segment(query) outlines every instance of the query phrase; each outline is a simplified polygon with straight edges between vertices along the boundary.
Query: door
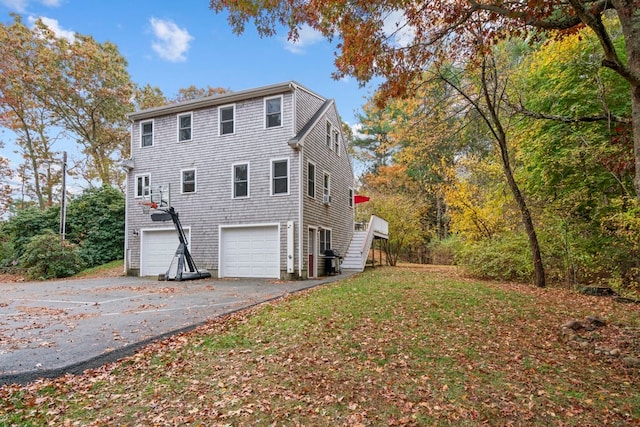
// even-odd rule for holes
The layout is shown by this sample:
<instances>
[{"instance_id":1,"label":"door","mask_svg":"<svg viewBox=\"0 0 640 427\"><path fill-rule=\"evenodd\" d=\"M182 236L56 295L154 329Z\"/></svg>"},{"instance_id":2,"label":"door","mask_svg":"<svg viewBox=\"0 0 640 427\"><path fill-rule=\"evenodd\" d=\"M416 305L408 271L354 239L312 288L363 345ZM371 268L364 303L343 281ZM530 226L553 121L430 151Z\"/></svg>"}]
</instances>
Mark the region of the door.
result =
<instances>
[{"instance_id":1,"label":"door","mask_svg":"<svg viewBox=\"0 0 640 427\"><path fill-rule=\"evenodd\" d=\"M172 227L171 229L151 230L142 230L140 235L141 239L140 266L140 276L155 276L161 274L165 274L169 268L179 245L179 241L177 233ZM189 230L185 228L185 236L189 241Z\"/></svg>"},{"instance_id":2,"label":"door","mask_svg":"<svg viewBox=\"0 0 640 427\"><path fill-rule=\"evenodd\" d=\"M309 260L308 265L308 275L311 279L317 277L317 257L318 259L317 250L317 228L310 227L308 230L308 256Z\"/></svg>"},{"instance_id":3,"label":"door","mask_svg":"<svg viewBox=\"0 0 640 427\"><path fill-rule=\"evenodd\" d=\"M267 226L227 227L221 227L220 262L219 277L226 277L280 278L280 249L279 228L276 224Z\"/></svg>"}]
</instances>

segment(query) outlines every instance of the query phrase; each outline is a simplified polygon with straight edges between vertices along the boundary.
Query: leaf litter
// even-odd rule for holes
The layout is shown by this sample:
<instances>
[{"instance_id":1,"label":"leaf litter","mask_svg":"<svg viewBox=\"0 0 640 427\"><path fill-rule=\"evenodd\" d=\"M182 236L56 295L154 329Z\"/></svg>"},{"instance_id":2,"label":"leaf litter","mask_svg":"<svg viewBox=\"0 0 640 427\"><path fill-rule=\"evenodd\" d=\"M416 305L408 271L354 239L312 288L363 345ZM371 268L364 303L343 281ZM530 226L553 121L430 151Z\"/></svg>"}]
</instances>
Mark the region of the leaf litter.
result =
<instances>
[{"instance_id":1,"label":"leaf litter","mask_svg":"<svg viewBox=\"0 0 640 427\"><path fill-rule=\"evenodd\" d=\"M0 387L0 425L69 425L336 425L355 426L378 425L629 425L640 423L639 369L625 365L624 357L640 357L640 309L635 305L617 303L611 298L586 296L569 289L540 289L518 284L473 281L445 272L408 267L382 268L213 320L200 328L153 343L132 356L80 375L40 380L24 386L12 385ZM596 315L605 321L605 326L566 337L562 332L563 323Z\"/></svg>"}]
</instances>

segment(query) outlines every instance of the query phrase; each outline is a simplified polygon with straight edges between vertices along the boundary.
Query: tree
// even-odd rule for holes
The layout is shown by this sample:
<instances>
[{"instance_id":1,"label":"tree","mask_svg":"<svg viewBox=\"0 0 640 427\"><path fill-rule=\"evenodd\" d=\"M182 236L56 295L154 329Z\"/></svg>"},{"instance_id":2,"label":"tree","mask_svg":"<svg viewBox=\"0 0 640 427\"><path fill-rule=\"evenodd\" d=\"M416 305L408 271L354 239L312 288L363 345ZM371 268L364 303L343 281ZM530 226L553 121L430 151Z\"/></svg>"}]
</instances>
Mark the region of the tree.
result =
<instances>
[{"instance_id":1,"label":"tree","mask_svg":"<svg viewBox=\"0 0 640 427\"><path fill-rule=\"evenodd\" d=\"M0 25L0 116L0 124L16 133L16 142L25 161L19 172L25 186L25 192L36 199L41 210L52 203L53 195L53 188L60 175L49 166L56 153L52 150L56 139L48 135L53 126L53 119L42 100L29 90L36 80L40 62L47 45L43 40L35 36L21 21L17 15L10 26Z\"/></svg>"},{"instance_id":2,"label":"tree","mask_svg":"<svg viewBox=\"0 0 640 427\"><path fill-rule=\"evenodd\" d=\"M7 159L1 156L0 157L0 217L10 210L9 209L13 202L11 197L12 191L11 187L7 181L11 176L11 171L9 167L9 163ZM3 144L0 140L0 148L3 148Z\"/></svg>"},{"instance_id":3,"label":"tree","mask_svg":"<svg viewBox=\"0 0 640 427\"><path fill-rule=\"evenodd\" d=\"M301 27L306 24L330 39L339 39L335 78L351 75L363 83L375 76L383 76L380 101L413 92L412 82L436 60L442 57L458 59L486 52L492 43L511 34L518 34L548 32L560 36L573 33L586 26L596 35L603 53L602 65L615 71L629 83L631 96L635 168L634 184L636 196L640 198L640 13L640 5L637 0L568 0L564 2L550 2L541 0L491 1L464 0L417 2L374 0L346 2L293 0L256 3L252 1L210 0L210 7L217 12L224 10L229 12L228 20L235 32L241 33L251 19L261 35L273 35L279 24L289 29L289 37L295 40ZM620 51L615 48L611 34L603 22L605 14L610 11L616 13L620 21L626 50L626 62Z\"/></svg>"},{"instance_id":4,"label":"tree","mask_svg":"<svg viewBox=\"0 0 640 427\"><path fill-rule=\"evenodd\" d=\"M168 102L166 98L162 92L160 88L152 86L148 84L137 88L135 94L135 104L137 109L140 110L156 107L165 106Z\"/></svg>"},{"instance_id":5,"label":"tree","mask_svg":"<svg viewBox=\"0 0 640 427\"><path fill-rule=\"evenodd\" d=\"M128 157L129 143L129 132L125 114L133 110L132 100L134 88L126 68L127 64L115 45L109 42L99 43L89 36L76 34L73 41L57 37L42 21L37 20L31 37L44 40L47 48L40 51L41 56L34 71L36 78L28 81L28 88L38 99L42 101L53 117L65 130L75 137L85 156L86 164L82 175L91 185L97 180L98 184L118 186L122 183L123 172L119 169L119 160Z\"/></svg>"},{"instance_id":6,"label":"tree","mask_svg":"<svg viewBox=\"0 0 640 427\"><path fill-rule=\"evenodd\" d=\"M216 88L209 86L206 88L199 88L194 85L184 88L179 89L177 96L173 100L175 103L182 102L210 96L223 94L228 92L230 90L219 87Z\"/></svg>"}]
</instances>

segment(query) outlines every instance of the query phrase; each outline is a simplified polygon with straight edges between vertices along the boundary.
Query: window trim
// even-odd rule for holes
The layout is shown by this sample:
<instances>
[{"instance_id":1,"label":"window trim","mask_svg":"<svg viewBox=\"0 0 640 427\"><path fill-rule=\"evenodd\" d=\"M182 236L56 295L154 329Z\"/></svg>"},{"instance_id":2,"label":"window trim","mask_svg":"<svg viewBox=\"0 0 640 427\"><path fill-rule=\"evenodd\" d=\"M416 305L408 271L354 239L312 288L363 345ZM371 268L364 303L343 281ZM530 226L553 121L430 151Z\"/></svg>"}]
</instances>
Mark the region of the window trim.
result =
<instances>
[{"instance_id":1,"label":"window trim","mask_svg":"<svg viewBox=\"0 0 640 427\"><path fill-rule=\"evenodd\" d=\"M323 227L319 230L320 237L319 235L318 243L319 251L322 256L326 256L324 254L326 250L331 249L332 249L332 243L333 233L331 228ZM327 243L326 235L327 231L329 234L329 240ZM322 243L324 239L324 242L326 247L324 249ZM328 247L327 245L328 242Z\"/></svg>"},{"instance_id":2,"label":"window trim","mask_svg":"<svg viewBox=\"0 0 640 427\"><path fill-rule=\"evenodd\" d=\"M180 188L181 194L190 194L197 193L197 168L184 168L186 169L181 169L180 174L180 182L181 184ZM194 175L193 185L194 189L193 191L185 191L184 186L185 186L184 173L189 171L193 171Z\"/></svg>"},{"instance_id":3,"label":"window trim","mask_svg":"<svg viewBox=\"0 0 640 427\"><path fill-rule=\"evenodd\" d=\"M264 106L263 116L264 118L264 129L281 128L284 126L284 113L283 115L284 106L283 95L279 95L275 96L265 97L263 106ZM267 102L274 99L279 99L280 103L280 125L276 126L268 126L268 119Z\"/></svg>"},{"instance_id":4,"label":"window trim","mask_svg":"<svg viewBox=\"0 0 640 427\"><path fill-rule=\"evenodd\" d=\"M139 122L140 140L140 147L143 148L151 147L155 144L154 143L155 124L153 119L148 119L150 120L144 120ZM152 127L150 137L151 135L151 144L149 145L144 145L144 137L145 135L143 129L144 124L147 124L150 123Z\"/></svg>"},{"instance_id":5,"label":"window trim","mask_svg":"<svg viewBox=\"0 0 640 427\"><path fill-rule=\"evenodd\" d=\"M275 159L271 159L270 164L270 196L285 196L290 194L290 162L289 158L277 158ZM287 176L286 174L287 182L287 191L280 193L275 193L274 178L274 165L278 162L286 162L287 166Z\"/></svg>"},{"instance_id":6,"label":"window trim","mask_svg":"<svg viewBox=\"0 0 640 427\"><path fill-rule=\"evenodd\" d=\"M349 187L348 189L349 199L349 207L353 209L355 205L354 200L355 191L353 188Z\"/></svg>"},{"instance_id":7,"label":"window trim","mask_svg":"<svg viewBox=\"0 0 640 427\"><path fill-rule=\"evenodd\" d=\"M332 150L332 133L333 127L332 123L328 120L326 122L326 145L329 150Z\"/></svg>"},{"instance_id":8,"label":"window trim","mask_svg":"<svg viewBox=\"0 0 640 427\"><path fill-rule=\"evenodd\" d=\"M218 106L218 136L234 135L236 132L236 104L230 104L226 105ZM227 109L231 107L233 116L231 121L233 129L233 131L229 133L222 133L223 129L222 112L223 109Z\"/></svg>"},{"instance_id":9,"label":"window trim","mask_svg":"<svg viewBox=\"0 0 640 427\"><path fill-rule=\"evenodd\" d=\"M245 199L250 198L250 162L238 162L232 164L232 189L231 193L232 199ZM247 170L247 181L246 179L247 187L247 194L244 196L236 196L236 186L235 188L236 180L236 176L235 174L237 166L241 166L246 164Z\"/></svg>"},{"instance_id":10,"label":"window trim","mask_svg":"<svg viewBox=\"0 0 640 427\"><path fill-rule=\"evenodd\" d=\"M142 174L136 174L134 177L134 198L142 198L150 194L151 182L149 173ZM142 185L142 189L140 188L139 181L142 177L142 179L146 178L147 182L147 186ZM146 188L146 192L143 190Z\"/></svg>"},{"instance_id":11,"label":"window trim","mask_svg":"<svg viewBox=\"0 0 640 427\"><path fill-rule=\"evenodd\" d=\"M307 196L315 200L317 191L316 178L317 165L313 162L309 160L307 162ZM313 180L310 179L310 170L309 170L312 165L313 169ZM313 194L310 194L310 189L313 189ZM309 185L313 182L313 186Z\"/></svg>"},{"instance_id":12,"label":"window trim","mask_svg":"<svg viewBox=\"0 0 640 427\"><path fill-rule=\"evenodd\" d=\"M330 172L324 171L323 172L323 185L322 183L323 189L323 200L325 195L330 196L331 196L331 176ZM328 178L326 181L327 186L325 186L325 177Z\"/></svg>"},{"instance_id":13,"label":"window trim","mask_svg":"<svg viewBox=\"0 0 640 427\"><path fill-rule=\"evenodd\" d=\"M337 130L339 129L334 129L333 132L333 141L334 149L337 155L340 156L340 132Z\"/></svg>"},{"instance_id":14,"label":"window trim","mask_svg":"<svg viewBox=\"0 0 640 427\"><path fill-rule=\"evenodd\" d=\"M194 129L193 122L193 112L185 112L187 113L183 113L177 114L177 141L181 143L193 141L193 133ZM189 116L190 118L190 124L189 128L190 134L190 138L188 139L181 139L181 130L182 130L181 126L180 119L185 116Z\"/></svg>"}]
</instances>

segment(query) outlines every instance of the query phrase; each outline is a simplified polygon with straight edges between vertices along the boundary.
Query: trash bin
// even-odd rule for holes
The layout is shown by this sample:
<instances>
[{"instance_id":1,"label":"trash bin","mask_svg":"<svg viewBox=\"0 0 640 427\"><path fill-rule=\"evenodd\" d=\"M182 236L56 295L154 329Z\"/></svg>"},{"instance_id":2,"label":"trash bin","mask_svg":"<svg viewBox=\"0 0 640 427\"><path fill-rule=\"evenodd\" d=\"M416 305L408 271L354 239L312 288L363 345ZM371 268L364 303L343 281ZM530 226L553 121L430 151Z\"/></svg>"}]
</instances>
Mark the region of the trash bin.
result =
<instances>
[{"instance_id":1,"label":"trash bin","mask_svg":"<svg viewBox=\"0 0 640 427\"><path fill-rule=\"evenodd\" d=\"M325 258L325 274L329 275L341 273L341 265L342 257L339 252L333 249L329 249L324 252Z\"/></svg>"}]
</instances>

